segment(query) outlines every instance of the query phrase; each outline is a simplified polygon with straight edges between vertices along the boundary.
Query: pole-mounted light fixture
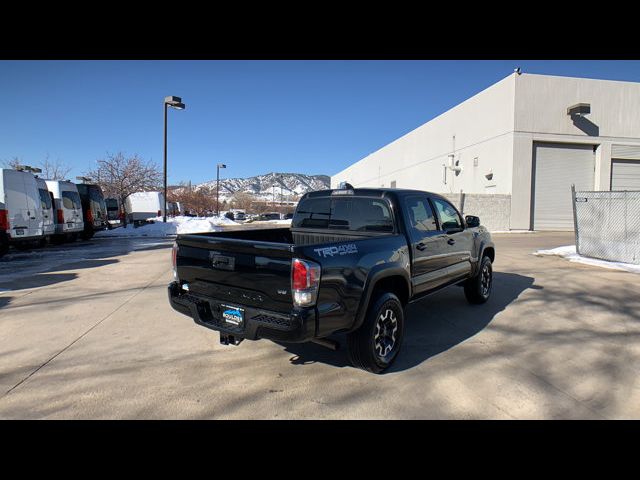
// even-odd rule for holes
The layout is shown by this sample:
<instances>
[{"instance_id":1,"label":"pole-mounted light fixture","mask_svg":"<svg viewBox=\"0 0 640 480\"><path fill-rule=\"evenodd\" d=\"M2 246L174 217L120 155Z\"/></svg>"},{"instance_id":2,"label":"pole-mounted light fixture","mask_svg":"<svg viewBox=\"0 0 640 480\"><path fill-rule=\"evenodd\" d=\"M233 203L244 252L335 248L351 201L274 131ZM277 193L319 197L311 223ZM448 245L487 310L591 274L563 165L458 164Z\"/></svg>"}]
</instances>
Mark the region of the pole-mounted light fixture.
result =
<instances>
[{"instance_id":1,"label":"pole-mounted light fixture","mask_svg":"<svg viewBox=\"0 0 640 480\"><path fill-rule=\"evenodd\" d=\"M582 117L591 113L590 104L588 103L579 103L574 105L567 108L567 115L574 117Z\"/></svg>"},{"instance_id":2,"label":"pole-mounted light fixture","mask_svg":"<svg viewBox=\"0 0 640 480\"><path fill-rule=\"evenodd\" d=\"M166 216L167 206L167 107L169 106L178 110L184 110L186 107L182 101L181 97L172 96L168 96L164 98L164 171L164 201L163 222L166 222L167 214Z\"/></svg>"},{"instance_id":3,"label":"pole-mounted light fixture","mask_svg":"<svg viewBox=\"0 0 640 480\"><path fill-rule=\"evenodd\" d=\"M226 169L226 164L218 163L217 166L217 174L216 195L216 216L219 216L219 171L221 168Z\"/></svg>"}]
</instances>

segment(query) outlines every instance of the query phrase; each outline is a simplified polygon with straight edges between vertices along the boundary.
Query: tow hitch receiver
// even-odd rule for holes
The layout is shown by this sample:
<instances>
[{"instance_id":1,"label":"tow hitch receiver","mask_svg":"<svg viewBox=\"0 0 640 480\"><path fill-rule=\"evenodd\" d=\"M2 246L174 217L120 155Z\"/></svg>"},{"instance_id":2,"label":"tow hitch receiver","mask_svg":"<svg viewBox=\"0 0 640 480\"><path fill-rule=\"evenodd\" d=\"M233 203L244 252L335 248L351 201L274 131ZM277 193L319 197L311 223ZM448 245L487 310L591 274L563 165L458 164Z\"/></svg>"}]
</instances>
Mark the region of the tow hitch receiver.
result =
<instances>
[{"instance_id":1,"label":"tow hitch receiver","mask_svg":"<svg viewBox=\"0 0 640 480\"><path fill-rule=\"evenodd\" d=\"M243 340L243 338L239 338L232 335L224 334L220 333L220 343L224 345L234 345L236 346L240 344Z\"/></svg>"}]
</instances>

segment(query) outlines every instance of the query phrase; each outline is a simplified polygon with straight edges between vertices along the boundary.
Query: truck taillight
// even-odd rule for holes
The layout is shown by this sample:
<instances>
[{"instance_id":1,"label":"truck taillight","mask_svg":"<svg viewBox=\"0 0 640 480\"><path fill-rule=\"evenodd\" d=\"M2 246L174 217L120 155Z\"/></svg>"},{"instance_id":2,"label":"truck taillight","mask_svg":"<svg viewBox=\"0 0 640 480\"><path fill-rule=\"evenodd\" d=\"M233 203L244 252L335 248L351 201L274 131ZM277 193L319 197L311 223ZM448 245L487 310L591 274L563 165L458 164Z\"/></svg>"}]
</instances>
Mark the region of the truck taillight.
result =
<instances>
[{"instance_id":1,"label":"truck taillight","mask_svg":"<svg viewBox=\"0 0 640 480\"><path fill-rule=\"evenodd\" d=\"M177 269L177 261L178 247L177 243L174 243L172 250L172 260L173 276L175 281L179 281Z\"/></svg>"},{"instance_id":2,"label":"truck taillight","mask_svg":"<svg viewBox=\"0 0 640 480\"><path fill-rule=\"evenodd\" d=\"M316 303L321 273L321 266L314 262L294 258L292 263L291 278L293 301L295 306L311 306Z\"/></svg>"},{"instance_id":3,"label":"truck taillight","mask_svg":"<svg viewBox=\"0 0 640 480\"><path fill-rule=\"evenodd\" d=\"M64 224L64 213L62 209L58 209L57 212L57 223L60 224Z\"/></svg>"},{"instance_id":4,"label":"truck taillight","mask_svg":"<svg viewBox=\"0 0 640 480\"><path fill-rule=\"evenodd\" d=\"M89 224L93 224L94 220L93 213L90 207L87 211L87 221Z\"/></svg>"},{"instance_id":5,"label":"truck taillight","mask_svg":"<svg viewBox=\"0 0 640 480\"><path fill-rule=\"evenodd\" d=\"M162 211L160 210L158 210L157 215L159 217L163 216L162 215Z\"/></svg>"},{"instance_id":6,"label":"truck taillight","mask_svg":"<svg viewBox=\"0 0 640 480\"><path fill-rule=\"evenodd\" d=\"M7 231L10 229L8 217L8 211L6 210L0 210L0 231Z\"/></svg>"}]
</instances>

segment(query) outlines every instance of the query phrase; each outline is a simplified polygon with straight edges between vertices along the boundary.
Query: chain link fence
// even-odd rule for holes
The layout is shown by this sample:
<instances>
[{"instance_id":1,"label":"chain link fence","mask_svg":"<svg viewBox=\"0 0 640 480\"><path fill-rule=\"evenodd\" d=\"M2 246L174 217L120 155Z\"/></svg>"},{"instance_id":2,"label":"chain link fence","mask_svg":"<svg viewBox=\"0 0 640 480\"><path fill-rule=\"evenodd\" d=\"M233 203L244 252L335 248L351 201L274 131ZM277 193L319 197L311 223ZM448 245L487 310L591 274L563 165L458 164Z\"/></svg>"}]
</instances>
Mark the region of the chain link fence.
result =
<instances>
[{"instance_id":1,"label":"chain link fence","mask_svg":"<svg viewBox=\"0 0 640 480\"><path fill-rule=\"evenodd\" d=\"M589 257L627 263L640 264L640 191L576 191L572 186L572 193L577 253Z\"/></svg>"}]
</instances>

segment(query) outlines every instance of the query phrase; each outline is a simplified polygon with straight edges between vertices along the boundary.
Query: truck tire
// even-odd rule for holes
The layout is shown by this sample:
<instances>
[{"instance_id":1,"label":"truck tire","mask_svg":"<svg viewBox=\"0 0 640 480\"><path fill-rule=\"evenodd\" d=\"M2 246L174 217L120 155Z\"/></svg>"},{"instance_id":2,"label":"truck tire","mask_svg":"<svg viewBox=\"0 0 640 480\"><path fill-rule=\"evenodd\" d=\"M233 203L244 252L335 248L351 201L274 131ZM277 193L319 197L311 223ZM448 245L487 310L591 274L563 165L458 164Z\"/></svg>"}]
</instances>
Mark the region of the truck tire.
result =
<instances>
[{"instance_id":1,"label":"truck tire","mask_svg":"<svg viewBox=\"0 0 640 480\"><path fill-rule=\"evenodd\" d=\"M394 361L400 349L404 332L404 314L402 304L395 294L386 292L381 294L374 298L363 323L359 329L347 335L347 340L350 360L355 367L374 373L380 373L387 369Z\"/></svg>"},{"instance_id":2,"label":"truck tire","mask_svg":"<svg viewBox=\"0 0 640 480\"><path fill-rule=\"evenodd\" d=\"M468 302L472 304L481 304L486 302L489 298L491 293L493 281L492 276L492 264L491 259L487 256L483 256L478 272L474 277L468 279L464 284L464 291Z\"/></svg>"},{"instance_id":3,"label":"truck tire","mask_svg":"<svg viewBox=\"0 0 640 480\"><path fill-rule=\"evenodd\" d=\"M0 242L0 257L1 257L7 253L8 253L9 249L9 245L3 242Z\"/></svg>"}]
</instances>

